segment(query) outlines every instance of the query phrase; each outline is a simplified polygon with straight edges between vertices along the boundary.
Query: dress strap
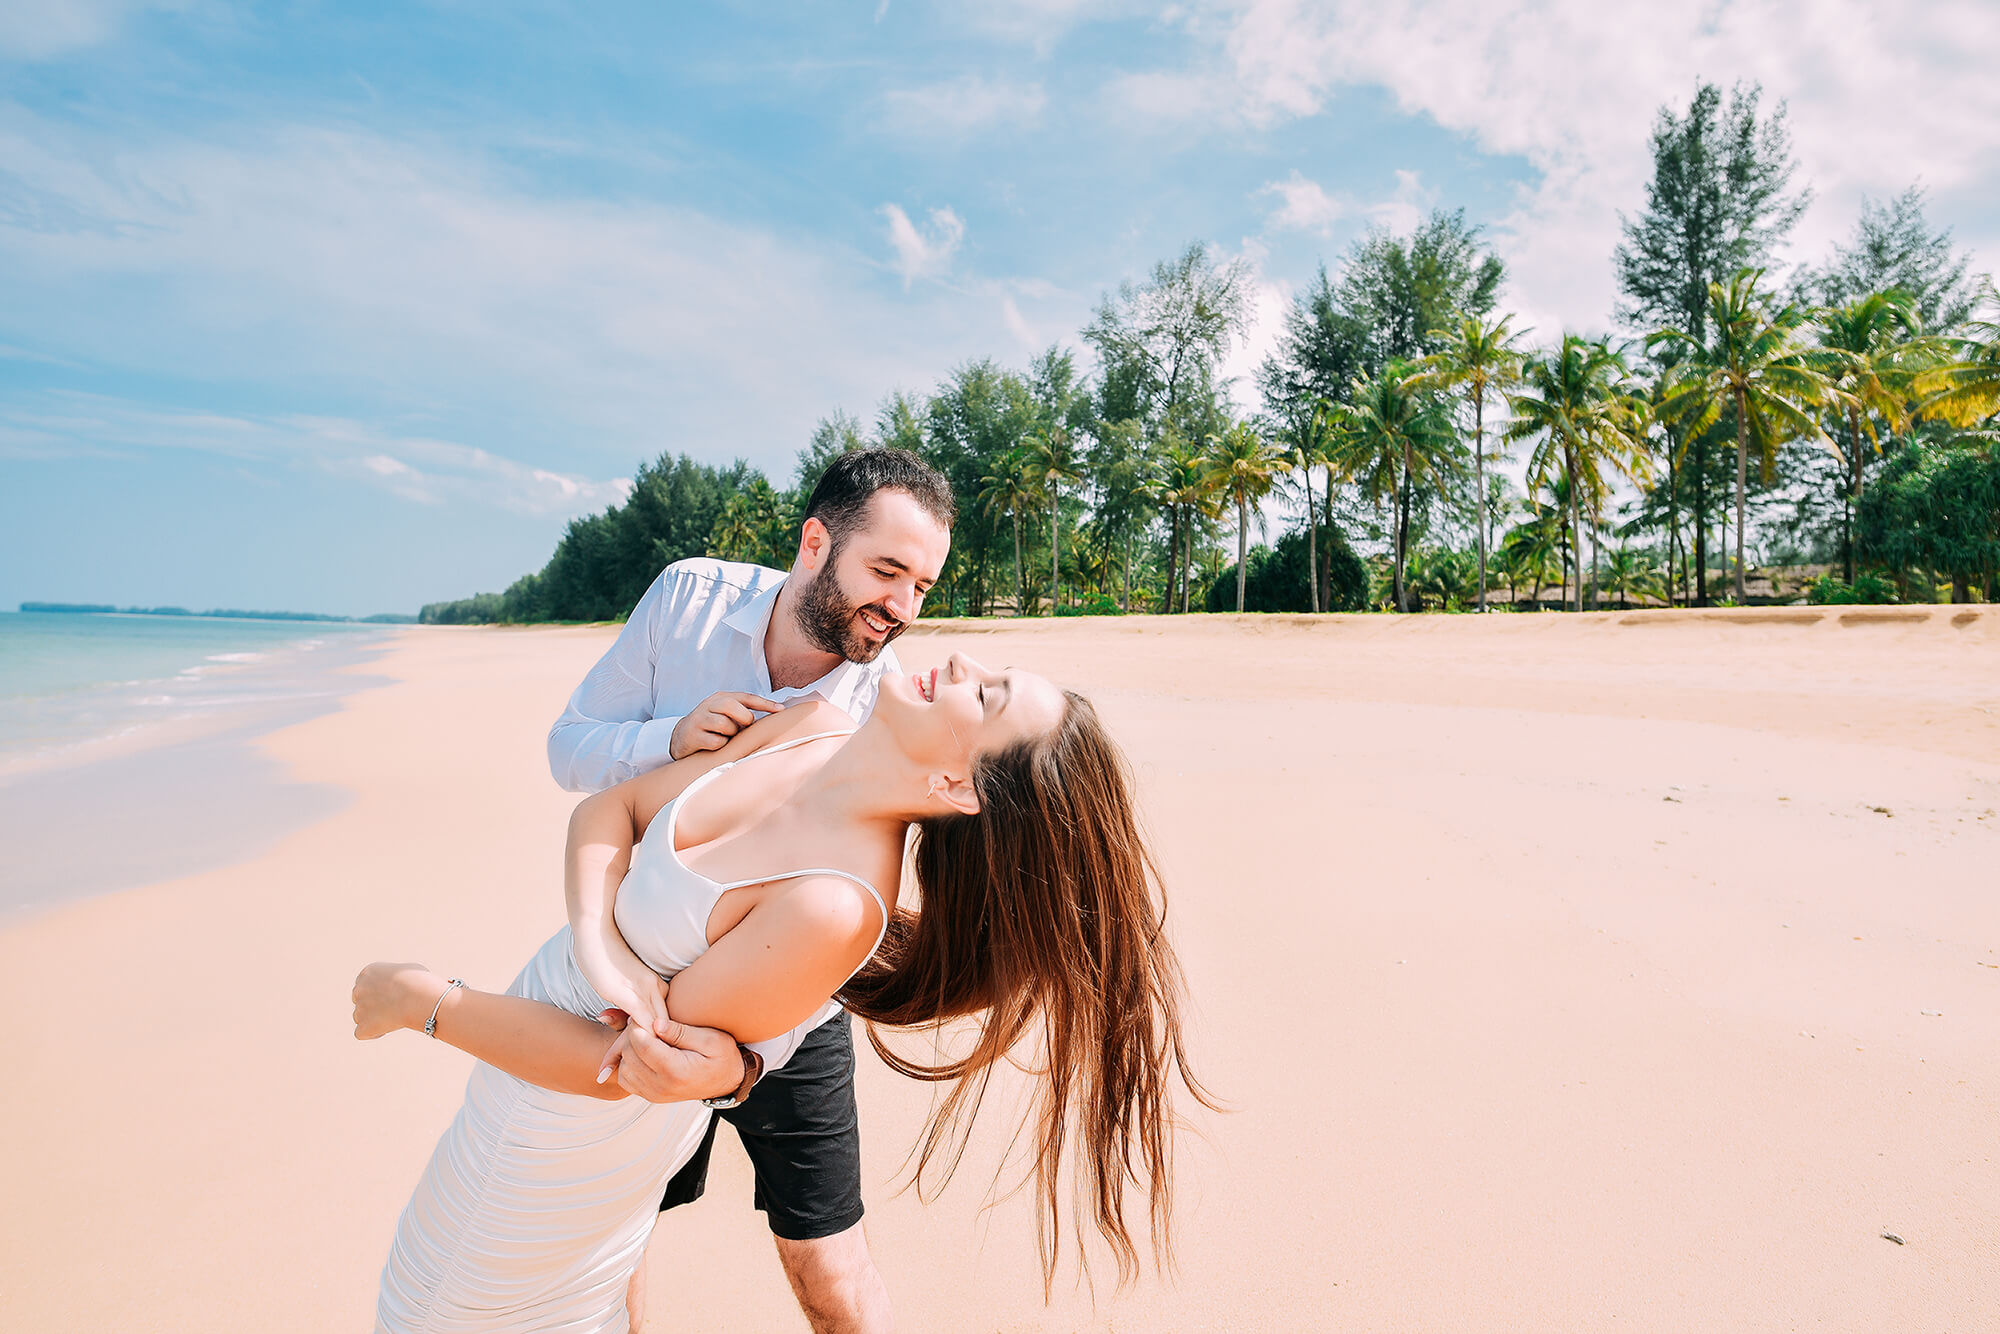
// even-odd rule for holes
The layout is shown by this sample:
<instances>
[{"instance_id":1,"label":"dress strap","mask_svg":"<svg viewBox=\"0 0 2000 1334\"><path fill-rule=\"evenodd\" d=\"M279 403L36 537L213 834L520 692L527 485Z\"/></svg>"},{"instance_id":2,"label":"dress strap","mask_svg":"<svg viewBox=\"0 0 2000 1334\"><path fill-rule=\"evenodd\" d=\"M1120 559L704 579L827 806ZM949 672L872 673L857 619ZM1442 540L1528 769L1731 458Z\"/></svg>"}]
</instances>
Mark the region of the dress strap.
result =
<instances>
[{"instance_id":1,"label":"dress strap","mask_svg":"<svg viewBox=\"0 0 2000 1334\"><path fill-rule=\"evenodd\" d=\"M781 752L805 744L819 740L853 735L857 729L849 729L831 731L795 738L760 749L735 761L731 761L729 765L739 765L748 760Z\"/></svg>"}]
</instances>

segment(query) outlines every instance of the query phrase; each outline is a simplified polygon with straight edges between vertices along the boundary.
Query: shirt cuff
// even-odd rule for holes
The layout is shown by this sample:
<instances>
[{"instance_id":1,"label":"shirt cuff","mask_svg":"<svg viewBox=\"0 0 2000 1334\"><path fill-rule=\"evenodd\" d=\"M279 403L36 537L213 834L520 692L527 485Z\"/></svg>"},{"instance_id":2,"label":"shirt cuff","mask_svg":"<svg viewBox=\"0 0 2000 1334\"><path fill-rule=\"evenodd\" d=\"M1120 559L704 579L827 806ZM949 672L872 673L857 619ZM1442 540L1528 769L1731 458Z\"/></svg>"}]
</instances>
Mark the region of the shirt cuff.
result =
<instances>
[{"instance_id":1,"label":"shirt cuff","mask_svg":"<svg viewBox=\"0 0 2000 1334\"><path fill-rule=\"evenodd\" d=\"M673 762L670 747L673 730L681 720L681 715L648 720L641 724L629 761L633 777Z\"/></svg>"}]
</instances>

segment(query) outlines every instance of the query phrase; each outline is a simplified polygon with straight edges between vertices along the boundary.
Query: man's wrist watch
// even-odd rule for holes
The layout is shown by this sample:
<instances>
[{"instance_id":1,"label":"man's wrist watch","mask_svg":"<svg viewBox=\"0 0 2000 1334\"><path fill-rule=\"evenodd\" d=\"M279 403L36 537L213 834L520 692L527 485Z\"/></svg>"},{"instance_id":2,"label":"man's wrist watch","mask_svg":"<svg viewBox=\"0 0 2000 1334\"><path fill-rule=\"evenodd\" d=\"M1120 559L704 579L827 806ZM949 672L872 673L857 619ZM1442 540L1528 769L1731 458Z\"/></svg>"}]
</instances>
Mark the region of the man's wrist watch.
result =
<instances>
[{"instance_id":1,"label":"man's wrist watch","mask_svg":"<svg viewBox=\"0 0 2000 1334\"><path fill-rule=\"evenodd\" d=\"M763 1059L759 1054L739 1043L738 1048L743 1060L743 1079L736 1089L724 1096L700 1100L704 1106L717 1110L728 1110L740 1106L750 1095L751 1091L763 1072Z\"/></svg>"}]
</instances>

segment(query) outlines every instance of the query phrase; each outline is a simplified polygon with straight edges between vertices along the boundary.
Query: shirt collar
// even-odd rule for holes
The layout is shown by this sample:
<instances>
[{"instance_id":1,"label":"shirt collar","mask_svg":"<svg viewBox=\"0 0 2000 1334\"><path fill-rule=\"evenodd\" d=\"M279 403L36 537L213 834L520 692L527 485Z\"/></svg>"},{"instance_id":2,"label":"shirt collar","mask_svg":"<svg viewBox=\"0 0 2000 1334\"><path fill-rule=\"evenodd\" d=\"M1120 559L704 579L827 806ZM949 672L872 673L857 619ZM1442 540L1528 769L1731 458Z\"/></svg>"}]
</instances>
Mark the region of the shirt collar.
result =
<instances>
[{"instance_id":1,"label":"shirt collar","mask_svg":"<svg viewBox=\"0 0 2000 1334\"><path fill-rule=\"evenodd\" d=\"M764 645L779 594L789 575L774 583L723 620L723 625L750 638L754 658L762 670L764 684L769 688L770 678ZM858 674L864 675L877 668L875 664L860 664L844 660L825 675L804 687L792 688L783 693L802 695L817 693L829 698Z\"/></svg>"},{"instance_id":2,"label":"shirt collar","mask_svg":"<svg viewBox=\"0 0 2000 1334\"><path fill-rule=\"evenodd\" d=\"M758 657L762 658L762 647L779 594L787 579L782 577L723 620L723 625L752 639L757 646Z\"/></svg>"}]
</instances>

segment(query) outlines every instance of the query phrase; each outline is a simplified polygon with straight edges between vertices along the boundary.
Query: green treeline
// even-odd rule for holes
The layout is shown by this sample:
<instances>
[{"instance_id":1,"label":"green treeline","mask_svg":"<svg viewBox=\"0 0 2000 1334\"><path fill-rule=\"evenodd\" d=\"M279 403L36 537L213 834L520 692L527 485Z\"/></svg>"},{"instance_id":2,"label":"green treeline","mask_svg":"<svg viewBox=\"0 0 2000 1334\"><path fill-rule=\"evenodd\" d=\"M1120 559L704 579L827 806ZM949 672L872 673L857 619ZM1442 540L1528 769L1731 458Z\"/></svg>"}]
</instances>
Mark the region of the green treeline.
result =
<instances>
[{"instance_id":1,"label":"green treeline","mask_svg":"<svg viewBox=\"0 0 2000 1334\"><path fill-rule=\"evenodd\" d=\"M701 553L786 567L796 544L800 506L829 459L864 443L911 448L950 477L961 507L950 558L926 612L961 615L1217 610L1523 610L1754 601L2000 600L2000 310L2000 297L1925 219L1920 190L1865 205L1848 244L1779 281L1769 266L1803 211L1783 108L1766 113L1757 88L1701 86L1684 112L1662 107L1650 135L1654 174L1615 251L1618 339L1526 328L1499 307L1505 267L1461 212L1436 211L1405 235L1371 230L1296 297L1278 346L1255 374L1260 411L1239 413L1219 370L1249 318L1250 271L1196 244L1104 297L1081 334L1096 369L1084 375L1072 350L1054 346L1018 370L977 359L924 394L892 393L867 424L840 411L821 421L788 479L666 455L640 471L624 504L571 523L547 566L502 592L423 608L426 623L621 618L666 563ZM1285 531L1267 532L1271 512L1290 515Z\"/></svg>"}]
</instances>

